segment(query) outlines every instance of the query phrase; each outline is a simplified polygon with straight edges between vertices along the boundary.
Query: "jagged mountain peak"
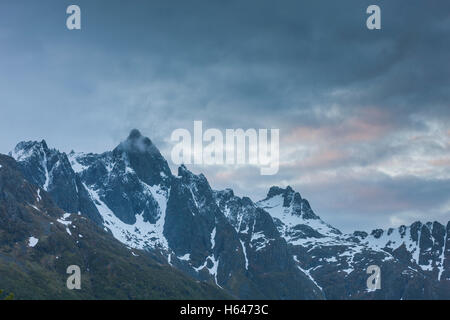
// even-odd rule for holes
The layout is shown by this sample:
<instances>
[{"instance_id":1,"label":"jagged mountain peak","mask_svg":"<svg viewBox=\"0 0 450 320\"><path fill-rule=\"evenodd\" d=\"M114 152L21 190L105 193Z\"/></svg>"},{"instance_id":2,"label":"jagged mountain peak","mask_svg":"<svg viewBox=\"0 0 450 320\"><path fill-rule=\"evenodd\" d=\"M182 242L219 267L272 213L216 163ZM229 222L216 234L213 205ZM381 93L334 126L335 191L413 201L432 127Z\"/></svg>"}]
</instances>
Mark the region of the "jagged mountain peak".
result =
<instances>
[{"instance_id":1,"label":"jagged mountain peak","mask_svg":"<svg viewBox=\"0 0 450 320\"><path fill-rule=\"evenodd\" d=\"M450 229L436 221L423 223L421 221L417 221L408 226L402 225L397 228L390 228L386 230L380 229L376 229L369 233L361 231L354 232L353 235L362 244L374 250L382 250L393 253L395 257L406 263L412 263L418 265L423 270L435 273L436 278L441 279L441 277L448 278L448 273L445 272L445 256L449 246L449 237Z\"/></svg>"},{"instance_id":2,"label":"jagged mountain peak","mask_svg":"<svg viewBox=\"0 0 450 320\"><path fill-rule=\"evenodd\" d=\"M17 144L13 151L8 154L17 161L21 167L21 169L27 179L34 184L42 188L46 191L49 191L60 183L75 185L74 174L68 158L66 154L53 148L49 148L45 140L39 141L24 141Z\"/></svg>"},{"instance_id":3,"label":"jagged mountain peak","mask_svg":"<svg viewBox=\"0 0 450 320\"><path fill-rule=\"evenodd\" d=\"M178 168L178 177L182 178L184 180L189 183L195 182L199 182L205 184L209 184L206 177L205 177L203 173L201 173L197 175L195 174L191 171L183 164Z\"/></svg>"},{"instance_id":4,"label":"jagged mountain peak","mask_svg":"<svg viewBox=\"0 0 450 320\"><path fill-rule=\"evenodd\" d=\"M265 199L257 202L256 205L269 213L274 220L281 222L278 226L279 233L284 236L287 241L295 241L299 239L316 238L327 236L335 236L341 234L339 230L331 226L324 222L315 214L307 200L301 197L301 195L289 186L284 189L273 185L269 190L268 195Z\"/></svg>"},{"instance_id":5,"label":"jagged mountain peak","mask_svg":"<svg viewBox=\"0 0 450 320\"><path fill-rule=\"evenodd\" d=\"M229 199L235 196L234 191L230 188L225 188L227 189L216 191L215 190L215 194L219 195L222 198Z\"/></svg>"},{"instance_id":6,"label":"jagged mountain peak","mask_svg":"<svg viewBox=\"0 0 450 320\"><path fill-rule=\"evenodd\" d=\"M286 197L295 193L291 186L287 186L286 188L282 188L278 186L272 186L270 188L266 198L267 199L271 198L278 195L283 195L283 197Z\"/></svg>"},{"instance_id":7,"label":"jagged mountain peak","mask_svg":"<svg viewBox=\"0 0 450 320\"><path fill-rule=\"evenodd\" d=\"M301 217L304 219L319 219L319 217L315 215L308 201L301 197L300 193L295 191L292 187L288 186L286 188L282 188L277 186L272 186L269 190L266 198L257 203L262 207L269 208L278 207L286 213L289 211L290 214L296 216Z\"/></svg>"},{"instance_id":8,"label":"jagged mountain peak","mask_svg":"<svg viewBox=\"0 0 450 320\"><path fill-rule=\"evenodd\" d=\"M244 196L243 198L242 196L242 204L245 206L254 206L254 204L252 200L248 197Z\"/></svg>"},{"instance_id":9,"label":"jagged mountain peak","mask_svg":"<svg viewBox=\"0 0 450 320\"><path fill-rule=\"evenodd\" d=\"M283 202L282 206L286 208L294 206L297 207L292 212L292 214L297 215L301 215L303 210L308 211L307 215L312 219L315 219L316 217L310 206L308 201L305 199L303 199L299 192L297 192L290 186L285 187L287 188L283 188L276 186L272 186L269 191L266 197L263 201L268 201L272 199L280 198Z\"/></svg>"},{"instance_id":10,"label":"jagged mountain peak","mask_svg":"<svg viewBox=\"0 0 450 320\"><path fill-rule=\"evenodd\" d=\"M40 154L47 153L50 151L47 144L45 140L41 140L43 141L24 141L20 142L15 146L14 150L9 153L9 155L18 161L24 161L37 153Z\"/></svg>"},{"instance_id":11,"label":"jagged mountain peak","mask_svg":"<svg viewBox=\"0 0 450 320\"><path fill-rule=\"evenodd\" d=\"M137 129L136 128L132 129L128 137L128 139L136 139L142 136L141 132Z\"/></svg>"},{"instance_id":12,"label":"jagged mountain peak","mask_svg":"<svg viewBox=\"0 0 450 320\"><path fill-rule=\"evenodd\" d=\"M42 140L41 141L40 143L44 149L48 149L48 146L45 140L44 139Z\"/></svg>"},{"instance_id":13,"label":"jagged mountain peak","mask_svg":"<svg viewBox=\"0 0 450 320\"><path fill-rule=\"evenodd\" d=\"M447 229L450 229L450 222L446 226L437 221L429 221L424 223L421 221L416 221L408 225L401 225L398 227L393 227L386 229L377 228L372 230L368 232L359 230L353 232L352 235L361 239L364 239L370 236L376 239L379 239L383 237L388 237L398 232L402 239L406 234L407 231L410 231L414 241L418 241L418 233L426 229L430 234L434 234L438 232L441 232Z\"/></svg>"},{"instance_id":14,"label":"jagged mountain peak","mask_svg":"<svg viewBox=\"0 0 450 320\"><path fill-rule=\"evenodd\" d=\"M424 223L421 221L416 221L414 222L408 226L402 225L397 228L390 228L387 230L387 234L389 235L396 229L403 231L409 228L415 231L419 230L423 228L427 228L431 233L436 232L437 228L438 229L442 230L446 228L445 225L444 225L437 221L429 221Z\"/></svg>"},{"instance_id":15,"label":"jagged mountain peak","mask_svg":"<svg viewBox=\"0 0 450 320\"><path fill-rule=\"evenodd\" d=\"M180 177L189 176L193 175L193 173L187 169L187 167L183 164L181 164L178 168L178 174L176 174Z\"/></svg>"},{"instance_id":16,"label":"jagged mountain peak","mask_svg":"<svg viewBox=\"0 0 450 320\"><path fill-rule=\"evenodd\" d=\"M139 130L133 128L126 140L122 141L112 152L113 162L125 161L125 165L133 170L142 181L151 186L163 184L165 179L173 176L167 162L158 149L149 138L142 135Z\"/></svg>"},{"instance_id":17,"label":"jagged mountain peak","mask_svg":"<svg viewBox=\"0 0 450 320\"><path fill-rule=\"evenodd\" d=\"M129 153L154 153L161 157L162 157L158 149L149 138L142 135L138 129L133 129L128 136L127 139L122 142L118 145L114 151L116 153L120 153L124 152Z\"/></svg>"}]
</instances>

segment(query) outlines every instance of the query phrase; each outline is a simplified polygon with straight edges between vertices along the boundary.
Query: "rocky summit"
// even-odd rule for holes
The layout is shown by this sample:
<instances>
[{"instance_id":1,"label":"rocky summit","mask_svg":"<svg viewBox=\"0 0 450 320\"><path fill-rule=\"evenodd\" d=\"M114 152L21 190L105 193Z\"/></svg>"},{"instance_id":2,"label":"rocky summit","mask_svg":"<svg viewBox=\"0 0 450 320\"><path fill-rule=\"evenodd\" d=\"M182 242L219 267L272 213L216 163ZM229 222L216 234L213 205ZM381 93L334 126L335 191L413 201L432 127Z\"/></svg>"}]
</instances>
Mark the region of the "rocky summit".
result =
<instances>
[{"instance_id":1,"label":"rocky summit","mask_svg":"<svg viewBox=\"0 0 450 320\"><path fill-rule=\"evenodd\" d=\"M322 220L314 211L308 201L290 187L271 187L265 199L255 202L247 197L237 197L231 189L213 190L204 174L196 175L182 165L175 176L171 171L167 162L154 144L136 129L113 150L98 154L72 152L68 154L48 147L46 142L20 142L10 154L1 158L0 177L0 205L2 216L0 223L0 265L19 263L18 257L10 254L15 251L23 259L52 259L71 259L71 263L89 268L83 255L100 259L107 265L114 264L115 254L137 278L146 277L141 268L128 263L138 255L164 266L164 272L174 272L173 285L178 281L189 287L193 298L209 292L212 298L229 297L240 299L450 299L450 222L445 226L437 222L416 222L411 225L387 230L362 231L346 234ZM89 234L92 239L105 238L109 243L101 248L83 243L87 241L63 223L69 221L78 227L75 221L89 223ZM376 290L367 287L367 268L372 265L380 267L381 288ZM8 204L11 199L9 188L14 188L17 194L16 205L27 212L24 223L17 222L11 227L10 219L17 214L15 207ZM137 285L128 293L128 299L145 289ZM0 276L0 287L14 291L14 283L3 283ZM39 239L35 247L31 248L26 244L31 236ZM80 256L68 253L79 248L84 250ZM93 298L109 298L99 290ZM11 187L10 172L14 172L16 184ZM64 241L50 240L57 233ZM4 266L0 274L11 272ZM39 281L30 281L29 286L38 285ZM124 275L118 273L114 279Z\"/></svg>"}]
</instances>

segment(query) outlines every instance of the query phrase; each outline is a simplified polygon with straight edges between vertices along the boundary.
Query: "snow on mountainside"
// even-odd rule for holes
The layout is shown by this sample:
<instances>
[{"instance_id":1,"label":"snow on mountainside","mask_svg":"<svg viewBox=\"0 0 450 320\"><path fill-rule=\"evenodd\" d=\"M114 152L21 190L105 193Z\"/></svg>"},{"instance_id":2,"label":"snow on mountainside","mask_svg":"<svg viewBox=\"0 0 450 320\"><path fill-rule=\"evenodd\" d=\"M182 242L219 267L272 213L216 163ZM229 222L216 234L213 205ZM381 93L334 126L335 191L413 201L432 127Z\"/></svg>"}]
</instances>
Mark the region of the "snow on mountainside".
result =
<instances>
[{"instance_id":1,"label":"snow on mountainside","mask_svg":"<svg viewBox=\"0 0 450 320\"><path fill-rule=\"evenodd\" d=\"M422 224L421 222L416 222L409 226L403 226L386 230L377 229L368 234L364 232L355 232L353 235L360 239L361 243L375 250L383 250L391 252L399 251L403 250L406 255L404 259L419 265L422 270L436 273L439 281L447 270L445 274L447 280L450 280L450 274L446 265L450 265L450 242L449 237L450 223L447 228L438 222Z\"/></svg>"},{"instance_id":2,"label":"snow on mountainside","mask_svg":"<svg viewBox=\"0 0 450 320\"><path fill-rule=\"evenodd\" d=\"M61 162L55 150L49 150L45 141L44 140L40 142L20 142L10 154L14 158L19 162L32 162L37 173L32 180L36 185L41 185L44 190L47 191L52 178L52 172L60 166Z\"/></svg>"},{"instance_id":3,"label":"snow on mountainside","mask_svg":"<svg viewBox=\"0 0 450 320\"><path fill-rule=\"evenodd\" d=\"M115 238L133 248L141 249L157 247L166 250L168 249L167 241L163 234L166 206L170 190L160 185L154 185L150 186L140 179L135 171L131 166L127 153L120 154L120 156L114 156L111 152L100 155L70 153L69 157L71 164L81 178L85 187L103 220L104 227L112 232ZM129 212L119 216L118 212L125 212L128 208Z\"/></svg>"},{"instance_id":4,"label":"snow on mountainside","mask_svg":"<svg viewBox=\"0 0 450 320\"><path fill-rule=\"evenodd\" d=\"M352 235L346 235L325 223L313 213L307 201L301 198L300 194L296 193L289 187L283 189L276 187L272 187L266 199L258 202L258 206L269 212L274 219L280 232L289 244L294 247L299 246L306 249L311 253L319 253L311 256L310 265L305 268L311 267L317 272L321 268L320 263L325 262L329 265L341 266L341 271L348 275L357 268L366 255L378 255L381 262L400 259L398 252L402 247L411 256L405 262L414 264L418 270L437 273L437 279L440 280L446 268L450 247L448 239L448 233L443 225L436 222L424 224L417 222L409 227L402 226L397 229L381 230L374 230L370 235L364 232L356 232ZM319 257L319 263L313 263L315 257ZM345 247L344 251L339 249Z\"/></svg>"},{"instance_id":5,"label":"snow on mountainside","mask_svg":"<svg viewBox=\"0 0 450 320\"><path fill-rule=\"evenodd\" d=\"M233 226L240 237L243 250L246 254L246 245L257 252L265 249L278 239L278 235L276 229L272 223L265 223L270 219L270 215L266 212L259 209L248 197L240 198L235 196L232 190L228 189L224 191L216 191L215 194L216 203L225 215L228 220ZM248 260L246 256L246 261Z\"/></svg>"},{"instance_id":6,"label":"snow on mountainside","mask_svg":"<svg viewBox=\"0 0 450 320\"><path fill-rule=\"evenodd\" d=\"M131 247L140 249L159 247L163 249L168 249L167 242L163 235L165 211L169 190L163 183L159 184L149 185L142 180L131 166L135 149L149 154L151 162L155 157L155 150L145 138L130 135L130 138L116 148L115 152L109 152L99 155L77 153L71 152L69 156L54 149L49 149L45 141L39 142L25 142L19 143L10 155L18 161L27 178L35 184L50 192L58 204L67 212L79 212L89 211L89 215L95 217L96 222L100 222L120 241ZM168 172L168 167L160 173L162 182Z\"/></svg>"},{"instance_id":7,"label":"snow on mountainside","mask_svg":"<svg viewBox=\"0 0 450 320\"><path fill-rule=\"evenodd\" d=\"M340 231L322 221L319 217L315 215L306 199L302 199L301 195L288 186L285 190L278 187L273 187L270 189L266 199L257 202L258 206L266 211L271 215L273 219L277 220L278 229L287 242L294 243L301 243L304 239L313 238L321 238L327 236L333 236L341 234Z\"/></svg>"},{"instance_id":8,"label":"snow on mountainside","mask_svg":"<svg viewBox=\"0 0 450 320\"><path fill-rule=\"evenodd\" d=\"M72 152L68 155L47 147L45 142L20 142L11 154L18 162L20 169L28 180L49 193L54 200L65 212L84 214L130 248L158 251L166 257L168 263L194 278L211 282L240 298L307 299L333 298L338 299L378 297L395 299L417 297L432 297L450 276L449 238L450 224L446 228L438 223L424 225L418 222L409 227L386 230L376 230L371 233L359 232L343 234L316 215L307 200L291 188L271 187L265 199L254 203L250 198L234 196L233 190L213 191L205 176L192 174L185 166L180 166L177 177L171 173L167 162L150 140L135 130L113 150L100 154L88 154ZM383 277L384 290L375 293L365 291L366 268L374 263L391 274ZM429 290L418 290L424 286L432 286Z\"/></svg>"}]
</instances>

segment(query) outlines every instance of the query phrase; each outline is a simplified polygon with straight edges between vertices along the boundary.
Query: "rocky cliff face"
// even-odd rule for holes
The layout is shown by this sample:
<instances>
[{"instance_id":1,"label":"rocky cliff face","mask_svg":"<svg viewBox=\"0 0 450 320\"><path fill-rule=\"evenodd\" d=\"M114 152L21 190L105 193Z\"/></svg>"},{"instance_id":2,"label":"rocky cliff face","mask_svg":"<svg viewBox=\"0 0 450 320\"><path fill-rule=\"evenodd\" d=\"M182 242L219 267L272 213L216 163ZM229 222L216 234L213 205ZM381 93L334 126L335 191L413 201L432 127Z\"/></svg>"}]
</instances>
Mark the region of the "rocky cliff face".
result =
<instances>
[{"instance_id":1,"label":"rocky cliff face","mask_svg":"<svg viewBox=\"0 0 450 320\"><path fill-rule=\"evenodd\" d=\"M113 150L102 154L64 153L48 148L45 142L20 142L11 154L18 161L18 166L28 180L49 194L56 204L67 212L78 213L88 218L128 247L161 254L169 264L193 278L210 282L238 298L287 299L366 299L449 298L449 226L445 227L436 222L432 224L416 223L409 227L366 233L343 234L316 215L307 200L291 188L271 187L265 199L255 203L249 198L239 198L229 189L221 191L212 190L205 176L192 174L184 165L179 168L176 176L172 174L165 160L150 140L134 129L128 137ZM371 292L367 290L367 267L374 264L380 266L382 273L382 289Z\"/></svg>"}]
</instances>

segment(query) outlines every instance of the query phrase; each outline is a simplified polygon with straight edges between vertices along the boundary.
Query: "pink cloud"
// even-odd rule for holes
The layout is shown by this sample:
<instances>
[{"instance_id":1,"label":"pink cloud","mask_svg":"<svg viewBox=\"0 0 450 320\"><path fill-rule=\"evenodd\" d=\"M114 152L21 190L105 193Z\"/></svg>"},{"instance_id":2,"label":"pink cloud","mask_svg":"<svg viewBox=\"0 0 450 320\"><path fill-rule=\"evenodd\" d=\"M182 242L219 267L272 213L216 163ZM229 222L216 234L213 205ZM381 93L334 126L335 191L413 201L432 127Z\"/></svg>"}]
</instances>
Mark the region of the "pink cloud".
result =
<instances>
[{"instance_id":1,"label":"pink cloud","mask_svg":"<svg viewBox=\"0 0 450 320\"><path fill-rule=\"evenodd\" d=\"M438 159L430 160L429 163L430 164L433 166L440 167L450 167L450 158L442 158Z\"/></svg>"},{"instance_id":2,"label":"pink cloud","mask_svg":"<svg viewBox=\"0 0 450 320\"><path fill-rule=\"evenodd\" d=\"M334 144L343 145L356 143L369 142L377 140L388 134L392 129L387 112L373 108L369 108L361 111L357 114L348 118L342 122L318 127L304 126L293 129L291 133L282 138L285 143L303 143L326 144Z\"/></svg>"}]
</instances>

